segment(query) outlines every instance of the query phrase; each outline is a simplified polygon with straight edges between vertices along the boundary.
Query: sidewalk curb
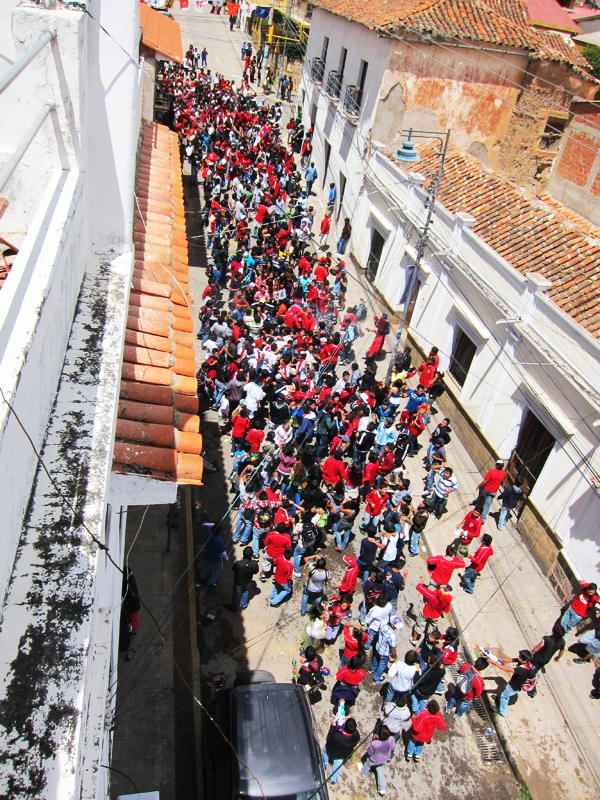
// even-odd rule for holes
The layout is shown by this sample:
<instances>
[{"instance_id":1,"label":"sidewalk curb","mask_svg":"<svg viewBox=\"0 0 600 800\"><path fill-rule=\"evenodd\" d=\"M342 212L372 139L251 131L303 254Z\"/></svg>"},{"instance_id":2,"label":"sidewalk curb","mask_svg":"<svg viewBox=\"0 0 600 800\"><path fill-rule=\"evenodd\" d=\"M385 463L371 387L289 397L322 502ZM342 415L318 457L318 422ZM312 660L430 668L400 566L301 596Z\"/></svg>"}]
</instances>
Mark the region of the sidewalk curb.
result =
<instances>
[{"instance_id":1,"label":"sidewalk curb","mask_svg":"<svg viewBox=\"0 0 600 800\"><path fill-rule=\"evenodd\" d=\"M491 723L496 732L506 758L519 784L527 788L533 800L545 800L528 786L525 771L525 766L522 757L513 752L512 746L509 740L510 732L506 723L498 714L493 713L488 696L484 693L481 698L489 715ZM477 657L464 629L464 625L458 611L452 605L450 611L455 626L458 630L460 639L465 653L470 662L474 663ZM421 535L421 540L424 544L429 557L434 556L424 531Z\"/></svg>"},{"instance_id":2,"label":"sidewalk curb","mask_svg":"<svg viewBox=\"0 0 600 800\"><path fill-rule=\"evenodd\" d=\"M192 688L195 698L200 698L201 694L200 675L200 662L197 637L197 611L196 606L195 571L193 567L188 573L188 581L190 641L192 668ZM199 798L204 798L203 766L202 759L202 740L201 736L202 728L202 717L201 708L194 699L193 704L194 722L197 793ZM190 485L186 485L184 490L186 522L187 554L188 569L194 558L194 542L192 516L192 494Z\"/></svg>"}]
</instances>

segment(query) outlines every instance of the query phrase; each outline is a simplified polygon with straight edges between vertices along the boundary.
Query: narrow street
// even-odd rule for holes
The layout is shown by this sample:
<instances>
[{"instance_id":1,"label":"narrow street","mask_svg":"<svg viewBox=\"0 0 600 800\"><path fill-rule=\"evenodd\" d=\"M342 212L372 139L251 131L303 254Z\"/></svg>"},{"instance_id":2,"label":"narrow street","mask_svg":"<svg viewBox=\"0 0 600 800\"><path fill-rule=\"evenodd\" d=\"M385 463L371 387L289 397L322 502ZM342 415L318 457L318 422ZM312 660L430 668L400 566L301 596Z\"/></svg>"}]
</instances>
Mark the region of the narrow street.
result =
<instances>
[{"instance_id":1,"label":"narrow street","mask_svg":"<svg viewBox=\"0 0 600 800\"><path fill-rule=\"evenodd\" d=\"M198 649L201 676L223 673L229 686L236 675L249 669L266 669L280 682L289 682L293 657L297 659L305 621L298 611L305 578L294 580L293 596L278 609L269 607L270 582L255 585L248 609L235 615L229 610L232 588L231 563L241 556L241 549L230 542L239 511L229 511L233 498L226 477L231 469L230 438L219 436L216 413L210 410L203 415L201 431L206 452L219 471L204 475L204 486L191 488L191 505L200 505L193 518ZM194 730L192 700L147 619L137 634L141 644L133 662L120 667L113 765L134 779L139 792L161 787L161 800L203 797L189 740ZM463 637L471 655L476 641L514 657L518 648L535 644L559 613L559 603L511 523L500 533L490 519L485 530L493 535L497 563L478 583L474 597L464 596L456 580L453 608L466 631ZM519 786L485 704L481 703L460 719L445 713L447 727L424 752L420 765L404 763L401 748L387 768L389 798L426 795L443 800L513 800ZM530 779L538 797L555 797L568 784L571 798L588 797L595 791L582 756L581 739L586 730L595 737L596 721L583 728L569 717L568 703L557 705L556 694L568 680L581 695L590 677L570 665L551 666L554 680L542 679L536 705L538 727L527 736L532 702L524 696L511 708L503 736L510 741L518 772ZM186 580L173 587L185 569L187 514L184 501L173 536L171 554L165 554L167 507L142 519L143 509L128 516L127 548L140 531L139 543L134 543L130 557L144 598L164 613L176 648L192 679L189 631L190 619ZM427 549L441 554L470 506L480 475L457 438L452 441L452 461L459 480L459 490L449 504L449 513L437 524L432 517L418 558L408 559L408 589L399 599L398 612L405 619L398 646L400 658L409 648L410 627L422 601L414 586L426 571ZM176 11L185 52L190 43L200 50L206 45L209 69L239 81L241 75L240 44L246 39L240 31L229 32L228 17ZM201 202L188 177L184 179L190 259L190 290L197 312L205 285L206 254L200 218ZM201 523L218 521L228 513L225 535L229 560L215 590L198 580L204 542ZM343 770L337 786L328 786L331 800L350 796L362 798L377 796L374 777L363 780L355 770L364 746ZM372 729L383 704L378 687L367 677L353 712L362 737ZM356 267L346 258L349 280L347 305L364 298L371 315L381 308ZM314 708L319 742L323 745L331 717L328 691ZM343 574L342 556L329 536L326 559L336 585ZM409 463L413 497L418 499L425 471L419 456ZM327 683L331 690L341 655L337 643L323 653L325 666L332 671ZM354 355L361 367L373 335L368 334L355 342ZM491 667L486 674L486 693L491 696L505 685ZM111 798L133 789L122 776L113 774ZM319 190L312 198L318 223L326 209ZM386 359L378 363L378 375L385 374L394 336L388 335ZM357 523L348 552L356 556L360 542ZM537 597L532 612L521 618L514 611L523 610L531 596ZM444 415L444 400L439 401L440 412L428 426L431 431ZM198 364L205 358L200 342L195 342ZM448 616L440 626L442 631L454 621ZM448 670L445 687L452 686L453 677ZM359 590L352 610L358 615ZM556 751L563 753L560 763L555 762ZM446 701L439 697L443 713Z\"/></svg>"}]
</instances>

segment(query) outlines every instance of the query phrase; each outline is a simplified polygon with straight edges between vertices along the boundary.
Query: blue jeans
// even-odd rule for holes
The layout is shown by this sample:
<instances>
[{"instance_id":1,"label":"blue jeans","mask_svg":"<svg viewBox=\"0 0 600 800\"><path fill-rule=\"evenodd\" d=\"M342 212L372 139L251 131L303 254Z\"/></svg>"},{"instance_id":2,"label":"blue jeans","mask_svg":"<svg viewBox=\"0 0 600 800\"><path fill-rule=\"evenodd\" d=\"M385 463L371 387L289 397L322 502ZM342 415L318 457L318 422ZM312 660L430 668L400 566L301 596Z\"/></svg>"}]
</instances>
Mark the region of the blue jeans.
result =
<instances>
[{"instance_id":1,"label":"blue jeans","mask_svg":"<svg viewBox=\"0 0 600 800\"><path fill-rule=\"evenodd\" d=\"M427 480L426 488L428 491L432 491L434 487L434 480L437 473L437 472L432 469L431 469L428 475Z\"/></svg>"},{"instance_id":2,"label":"blue jeans","mask_svg":"<svg viewBox=\"0 0 600 800\"><path fill-rule=\"evenodd\" d=\"M567 633L581 621L583 617L574 612L570 606L561 619L561 624L565 631L565 635Z\"/></svg>"},{"instance_id":3,"label":"blue jeans","mask_svg":"<svg viewBox=\"0 0 600 800\"><path fill-rule=\"evenodd\" d=\"M385 779L384 766L383 764L375 765L368 756L365 760L361 769L362 775L367 778L371 769L374 769L376 774L377 786L378 791L384 793L386 789L386 783Z\"/></svg>"},{"instance_id":4,"label":"blue jeans","mask_svg":"<svg viewBox=\"0 0 600 800\"><path fill-rule=\"evenodd\" d=\"M342 254L342 256L345 252L346 246L349 239L347 239L340 237L338 241L337 240L336 250L338 254Z\"/></svg>"},{"instance_id":5,"label":"blue jeans","mask_svg":"<svg viewBox=\"0 0 600 800\"><path fill-rule=\"evenodd\" d=\"M254 515L249 518L246 517L240 512L236 528L233 538L233 542L237 543L241 538L242 544L246 544L250 539L252 532L254 519Z\"/></svg>"},{"instance_id":6,"label":"blue jeans","mask_svg":"<svg viewBox=\"0 0 600 800\"><path fill-rule=\"evenodd\" d=\"M463 577L463 586L465 591L470 594L474 594L473 593L475 581L479 576L481 574L471 567L468 567L465 571Z\"/></svg>"},{"instance_id":7,"label":"blue jeans","mask_svg":"<svg viewBox=\"0 0 600 800\"><path fill-rule=\"evenodd\" d=\"M348 527L344 526L339 522L337 522L331 527L334 532L337 546L345 549L348 545L352 526Z\"/></svg>"},{"instance_id":8,"label":"blue jeans","mask_svg":"<svg viewBox=\"0 0 600 800\"><path fill-rule=\"evenodd\" d=\"M340 669L347 665L349 662L351 660L344 655L343 654L340 663Z\"/></svg>"},{"instance_id":9,"label":"blue jeans","mask_svg":"<svg viewBox=\"0 0 600 800\"><path fill-rule=\"evenodd\" d=\"M481 515L482 522L484 522L490 509L493 500L496 494L481 490L480 491L477 499L480 504L483 500L483 509Z\"/></svg>"},{"instance_id":10,"label":"blue jeans","mask_svg":"<svg viewBox=\"0 0 600 800\"><path fill-rule=\"evenodd\" d=\"M379 629L374 629L369 627L367 631L368 635L368 639L365 645L365 650L369 650L372 645L374 640L379 633Z\"/></svg>"},{"instance_id":11,"label":"blue jeans","mask_svg":"<svg viewBox=\"0 0 600 800\"><path fill-rule=\"evenodd\" d=\"M215 586L223 569L224 562L222 557L220 557L218 562L209 561L207 560L200 574L200 579L204 580L209 578L208 582L210 586Z\"/></svg>"},{"instance_id":12,"label":"blue jeans","mask_svg":"<svg viewBox=\"0 0 600 800\"><path fill-rule=\"evenodd\" d=\"M268 533L268 529L259 528L255 526L252 532L252 541L253 553L255 556L259 556L260 543L260 539L262 535Z\"/></svg>"},{"instance_id":13,"label":"blue jeans","mask_svg":"<svg viewBox=\"0 0 600 800\"><path fill-rule=\"evenodd\" d=\"M511 510L503 506L500 511L498 520L497 525L498 530L502 529L506 523L509 512Z\"/></svg>"},{"instance_id":14,"label":"blue jeans","mask_svg":"<svg viewBox=\"0 0 600 800\"><path fill-rule=\"evenodd\" d=\"M413 689L411 696L411 702L412 710L414 715L418 715L422 710L424 710L429 700L429 697L424 697L419 693L417 689Z\"/></svg>"},{"instance_id":15,"label":"blue jeans","mask_svg":"<svg viewBox=\"0 0 600 800\"><path fill-rule=\"evenodd\" d=\"M420 756L424 748L424 743L421 742L417 742L411 737L408 744L407 750L407 754L410 756L415 755Z\"/></svg>"},{"instance_id":16,"label":"blue jeans","mask_svg":"<svg viewBox=\"0 0 600 800\"><path fill-rule=\"evenodd\" d=\"M512 689L508 683L500 697L499 708L499 713L504 717L506 717L507 709L510 698L520 692Z\"/></svg>"},{"instance_id":17,"label":"blue jeans","mask_svg":"<svg viewBox=\"0 0 600 800\"><path fill-rule=\"evenodd\" d=\"M294 560L293 564L294 568L294 573L300 573L303 555L307 552L310 556L310 551L312 551L312 546L307 548L302 547L300 544L297 544L294 553Z\"/></svg>"},{"instance_id":18,"label":"blue jeans","mask_svg":"<svg viewBox=\"0 0 600 800\"><path fill-rule=\"evenodd\" d=\"M372 516L367 512L365 510L363 520L360 526L360 530L364 530L369 523L371 523L376 526L379 524L380 519L380 515Z\"/></svg>"},{"instance_id":19,"label":"blue jeans","mask_svg":"<svg viewBox=\"0 0 600 800\"><path fill-rule=\"evenodd\" d=\"M292 590L292 585L291 581L288 581L284 584L275 583L274 587L270 596L270 602L271 606L277 606L291 594Z\"/></svg>"},{"instance_id":20,"label":"blue jeans","mask_svg":"<svg viewBox=\"0 0 600 800\"><path fill-rule=\"evenodd\" d=\"M419 549L420 533L416 531L411 529L410 536L410 540L409 553L412 555L419 555Z\"/></svg>"},{"instance_id":21,"label":"blue jeans","mask_svg":"<svg viewBox=\"0 0 600 800\"><path fill-rule=\"evenodd\" d=\"M307 587L305 586L302 593L301 608L301 615L304 616L308 613L309 599L309 593ZM320 596L315 597L312 603L314 605L320 603L322 599L322 595L318 595Z\"/></svg>"},{"instance_id":22,"label":"blue jeans","mask_svg":"<svg viewBox=\"0 0 600 800\"><path fill-rule=\"evenodd\" d=\"M391 702L394 696L397 692L397 691L394 687L391 682L388 685L387 689L384 703Z\"/></svg>"},{"instance_id":23,"label":"blue jeans","mask_svg":"<svg viewBox=\"0 0 600 800\"><path fill-rule=\"evenodd\" d=\"M472 703L472 700L465 699L464 697L457 692L455 692L447 704L447 710L451 710L452 708L456 707L456 716L461 717L470 707Z\"/></svg>"},{"instance_id":24,"label":"blue jeans","mask_svg":"<svg viewBox=\"0 0 600 800\"><path fill-rule=\"evenodd\" d=\"M343 763L343 759L334 759L332 762L332 766L330 782L333 786L337 782L339 775L339 771ZM326 769L329 763L329 757L327 752L327 748L325 746L322 756L324 768Z\"/></svg>"},{"instance_id":25,"label":"blue jeans","mask_svg":"<svg viewBox=\"0 0 600 800\"><path fill-rule=\"evenodd\" d=\"M249 600L249 594L251 583L243 584L239 584L233 583L233 592L231 605L233 610L237 611L238 607L245 609L247 608Z\"/></svg>"},{"instance_id":26,"label":"blue jeans","mask_svg":"<svg viewBox=\"0 0 600 800\"><path fill-rule=\"evenodd\" d=\"M389 655L381 655L375 648L369 671L375 673L373 678L374 682L378 682L382 680L383 674L387 666L389 659Z\"/></svg>"},{"instance_id":27,"label":"blue jeans","mask_svg":"<svg viewBox=\"0 0 600 800\"><path fill-rule=\"evenodd\" d=\"M365 600L364 601L364 598L359 607L359 621L361 624L364 623L365 617L366 619L367 612Z\"/></svg>"}]
</instances>

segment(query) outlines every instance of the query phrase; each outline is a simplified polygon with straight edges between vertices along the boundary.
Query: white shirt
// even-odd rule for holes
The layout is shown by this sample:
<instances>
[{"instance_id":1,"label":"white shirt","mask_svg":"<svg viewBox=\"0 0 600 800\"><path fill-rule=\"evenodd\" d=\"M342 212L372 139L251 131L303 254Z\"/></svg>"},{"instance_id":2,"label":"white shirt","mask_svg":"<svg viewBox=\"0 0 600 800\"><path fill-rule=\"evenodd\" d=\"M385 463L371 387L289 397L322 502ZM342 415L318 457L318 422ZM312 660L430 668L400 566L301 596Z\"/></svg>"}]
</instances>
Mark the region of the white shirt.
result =
<instances>
[{"instance_id":1,"label":"white shirt","mask_svg":"<svg viewBox=\"0 0 600 800\"><path fill-rule=\"evenodd\" d=\"M250 410L255 412L258 408L259 404L265 396L265 394L258 384L251 382L246 387L246 407Z\"/></svg>"},{"instance_id":2,"label":"white shirt","mask_svg":"<svg viewBox=\"0 0 600 800\"><path fill-rule=\"evenodd\" d=\"M391 603L388 603L382 608L376 605L368 612L365 618L365 623L370 630L379 631L381 624L389 620L392 609Z\"/></svg>"},{"instance_id":3,"label":"white shirt","mask_svg":"<svg viewBox=\"0 0 600 800\"><path fill-rule=\"evenodd\" d=\"M388 542L385 548L382 559L383 561L390 562L395 561L397 556L397 548L400 534L396 533L388 538Z\"/></svg>"},{"instance_id":4,"label":"white shirt","mask_svg":"<svg viewBox=\"0 0 600 800\"><path fill-rule=\"evenodd\" d=\"M396 661L388 668L388 676L395 691L400 692L407 692L411 689L415 675L417 671L417 665L411 666L402 661Z\"/></svg>"}]
</instances>

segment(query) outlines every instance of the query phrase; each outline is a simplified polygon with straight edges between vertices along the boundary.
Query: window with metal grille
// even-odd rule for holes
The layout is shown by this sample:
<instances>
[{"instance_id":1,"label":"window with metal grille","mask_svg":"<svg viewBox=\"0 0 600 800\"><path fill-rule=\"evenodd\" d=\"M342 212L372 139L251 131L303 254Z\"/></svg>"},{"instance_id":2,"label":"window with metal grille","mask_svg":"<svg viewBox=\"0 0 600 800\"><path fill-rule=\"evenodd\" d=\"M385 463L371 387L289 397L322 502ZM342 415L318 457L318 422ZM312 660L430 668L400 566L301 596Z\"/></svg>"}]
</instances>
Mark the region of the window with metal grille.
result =
<instances>
[{"instance_id":1,"label":"window with metal grille","mask_svg":"<svg viewBox=\"0 0 600 800\"><path fill-rule=\"evenodd\" d=\"M477 349L476 345L460 327L456 326L449 369L450 373L461 387L464 386L465 381Z\"/></svg>"}]
</instances>

